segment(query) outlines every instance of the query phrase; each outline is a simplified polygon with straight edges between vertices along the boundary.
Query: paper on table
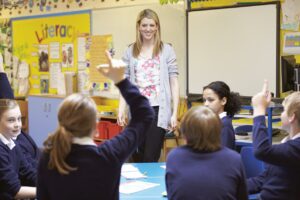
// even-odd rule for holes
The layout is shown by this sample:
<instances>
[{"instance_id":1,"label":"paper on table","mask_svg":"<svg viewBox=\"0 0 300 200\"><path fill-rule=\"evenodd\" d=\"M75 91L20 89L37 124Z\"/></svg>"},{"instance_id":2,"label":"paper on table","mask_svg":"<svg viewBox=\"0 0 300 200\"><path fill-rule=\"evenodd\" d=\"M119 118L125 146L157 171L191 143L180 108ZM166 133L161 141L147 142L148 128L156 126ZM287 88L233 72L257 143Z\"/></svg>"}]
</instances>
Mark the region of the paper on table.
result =
<instances>
[{"instance_id":1,"label":"paper on table","mask_svg":"<svg viewBox=\"0 0 300 200\"><path fill-rule=\"evenodd\" d=\"M122 174L123 172L134 171L138 171L138 168L137 168L131 164L123 164L121 170Z\"/></svg>"},{"instance_id":2,"label":"paper on table","mask_svg":"<svg viewBox=\"0 0 300 200\"><path fill-rule=\"evenodd\" d=\"M161 185L160 184L147 182L139 181L129 181L131 182L126 182L121 184L120 183L119 192L125 194L129 194L141 191L147 189L157 186Z\"/></svg>"},{"instance_id":3,"label":"paper on table","mask_svg":"<svg viewBox=\"0 0 300 200\"><path fill-rule=\"evenodd\" d=\"M142 178L146 178L147 176L139 171L129 171L125 172L122 172L121 174L124 178L129 179L135 179Z\"/></svg>"},{"instance_id":4,"label":"paper on table","mask_svg":"<svg viewBox=\"0 0 300 200\"><path fill-rule=\"evenodd\" d=\"M166 169L166 165L161 165L160 167L164 169Z\"/></svg>"}]
</instances>

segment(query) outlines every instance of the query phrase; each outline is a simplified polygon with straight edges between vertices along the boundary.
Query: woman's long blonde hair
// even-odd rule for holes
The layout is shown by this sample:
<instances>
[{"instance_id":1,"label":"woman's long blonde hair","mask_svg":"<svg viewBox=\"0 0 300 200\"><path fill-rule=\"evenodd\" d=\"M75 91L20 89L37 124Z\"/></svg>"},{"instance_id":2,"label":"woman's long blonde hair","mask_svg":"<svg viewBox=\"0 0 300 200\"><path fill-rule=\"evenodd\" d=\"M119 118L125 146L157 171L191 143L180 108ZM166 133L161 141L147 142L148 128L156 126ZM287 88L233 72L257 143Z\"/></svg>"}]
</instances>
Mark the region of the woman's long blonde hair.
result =
<instances>
[{"instance_id":1,"label":"woman's long blonde hair","mask_svg":"<svg viewBox=\"0 0 300 200\"><path fill-rule=\"evenodd\" d=\"M97 114L95 102L90 98L80 94L72 94L65 99L62 103L59 109L58 114L58 120L59 124L57 130L52 134L48 137L44 143L45 151L49 153L49 161L48 165L49 169L55 169L61 174L67 174L71 171L76 170L76 167L73 167L66 163L66 158L71 151L72 139L74 137L83 137L90 136L96 128Z\"/></svg>"},{"instance_id":2,"label":"woman's long blonde hair","mask_svg":"<svg viewBox=\"0 0 300 200\"><path fill-rule=\"evenodd\" d=\"M154 43L153 56L157 56L161 51L163 46L163 44L161 40L161 34L160 23L157 13L150 9L145 9L138 14L136 22L136 41L133 45L133 55L136 59L138 57L141 51L142 45L143 44L142 37L139 30L140 24L143 18L153 19L154 20L157 26L157 30L154 36Z\"/></svg>"}]
</instances>

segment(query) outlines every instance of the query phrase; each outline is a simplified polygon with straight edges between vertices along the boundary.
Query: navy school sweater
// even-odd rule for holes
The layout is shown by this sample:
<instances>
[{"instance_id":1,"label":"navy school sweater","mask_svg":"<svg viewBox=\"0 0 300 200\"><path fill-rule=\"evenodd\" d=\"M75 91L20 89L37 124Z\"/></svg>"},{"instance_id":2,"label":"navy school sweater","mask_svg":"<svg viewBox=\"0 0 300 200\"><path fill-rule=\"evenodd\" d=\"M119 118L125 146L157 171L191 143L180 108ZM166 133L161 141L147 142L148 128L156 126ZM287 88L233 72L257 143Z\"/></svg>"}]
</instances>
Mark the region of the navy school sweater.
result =
<instances>
[{"instance_id":1,"label":"navy school sweater","mask_svg":"<svg viewBox=\"0 0 300 200\"><path fill-rule=\"evenodd\" d=\"M139 93L137 87L131 84L129 80L126 79L117 84L124 98L127 102L130 108L132 115L132 119L126 128L117 136L112 139L105 142L98 147L91 145L81 145L73 144L70 154L67 157L67 163L73 167L77 167L77 170L71 172L67 175L60 175L57 170L48 170L49 153L43 153L38 170L38 175L37 198L41 200L65 200L70 199L83 200L90 199L113 200L119 199L119 187L121 168L122 165L144 139L146 131L151 124L154 116L154 112L147 99Z\"/></svg>"},{"instance_id":2,"label":"navy school sweater","mask_svg":"<svg viewBox=\"0 0 300 200\"><path fill-rule=\"evenodd\" d=\"M0 200L9 200L14 199L14 197L20 189L21 185L24 186L36 186L36 170L31 167L26 160L22 152L21 148L17 145L11 150L0 140Z\"/></svg>"},{"instance_id":3,"label":"navy school sweater","mask_svg":"<svg viewBox=\"0 0 300 200\"><path fill-rule=\"evenodd\" d=\"M255 193L260 192L261 198L264 200L300 200L300 191L299 187L300 183L300 138L293 139L281 144L277 144L273 145L269 143L267 130L265 120L265 116L258 116L254 118L253 135L253 143L255 156L259 159L267 163L267 167L264 173L263 173L257 177L251 178L247 180L248 188L249 193Z\"/></svg>"},{"instance_id":4,"label":"navy school sweater","mask_svg":"<svg viewBox=\"0 0 300 200\"><path fill-rule=\"evenodd\" d=\"M25 158L32 167L32 168L37 169L39 157L40 157L40 151L37 146L33 139L29 136L31 135L21 132L21 134L17 137L16 142L16 144L19 144L23 153ZM0 73L0 99L14 99L14 95L11 87L5 73Z\"/></svg>"}]
</instances>

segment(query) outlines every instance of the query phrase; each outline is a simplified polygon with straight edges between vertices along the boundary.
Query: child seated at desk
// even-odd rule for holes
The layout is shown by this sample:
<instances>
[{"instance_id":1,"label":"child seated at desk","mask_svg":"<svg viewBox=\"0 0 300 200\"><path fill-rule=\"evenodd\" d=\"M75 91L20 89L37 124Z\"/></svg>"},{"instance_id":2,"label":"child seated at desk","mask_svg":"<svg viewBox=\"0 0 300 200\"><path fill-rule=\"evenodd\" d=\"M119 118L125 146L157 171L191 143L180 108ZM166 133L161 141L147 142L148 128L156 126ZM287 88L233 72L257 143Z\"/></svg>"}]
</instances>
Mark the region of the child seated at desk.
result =
<instances>
[{"instance_id":1,"label":"child seated at desk","mask_svg":"<svg viewBox=\"0 0 300 200\"><path fill-rule=\"evenodd\" d=\"M114 82L129 105L132 116L131 121L121 133L112 139L105 142L97 147L93 141L93 135L96 134L97 114L96 106L93 100L80 94L74 94L66 98L62 103L58 112L58 117L59 125L54 134L50 135L44 143L45 150L40 161L38 172L37 198L41 200L69 200L74 199L78 200L99 199L115 200L119 199L119 189L121 166L136 149L146 136L146 131L151 124L154 117L154 112L147 99L141 95L137 87L131 84L129 80L124 78L124 66L112 66L112 61L108 51L106 55L109 58L110 64L108 68L101 68L98 70Z\"/></svg>"},{"instance_id":2,"label":"child seated at desk","mask_svg":"<svg viewBox=\"0 0 300 200\"><path fill-rule=\"evenodd\" d=\"M234 115L239 111L241 107L241 103L240 98L238 93L232 92L227 84L221 81L216 81L211 83L203 88L203 97L204 105L210 108L217 114L218 114L222 122L221 141L222 145L234 150L235 148L235 134L234 129L232 123L232 119Z\"/></svg>"},{"instance_id":3,"label":"child seated at desk","mask_svg":"<svg viewBox=\"0 0 300 200\"><path fill-rule=\"evenodd\" d=\"M37 146L36 144L29 134L25 133L21 130L19 134L17 135L15 140L20 147L28 163L32 168L36 170L37 168L38 162L40 155L40 151ZM14 94L12 89L9 83L6 73L4 72L3 65L0 64L0 99L14 99Z\"/></svg>"},{"instance_id":4,"label":"child seated at desk","mask_svg":"<svg viewBox=\"0 0 300 200\"><path fill-rule=\"evenodd\" d=\"M269 141L265 119L266 110L271 100L271 96L268 90L268 83L265 81L262 91L257 94L252 98L252 102L254 111L253 138L253 144L255 156L267 164L266 170L260 175L258 177L254 177L247 180L248 190L250 194L260 192L260 198L264 200L300 200L300 191L299 187L300 183L300 92L295 92L284 99L283 104L284 109L281 115L282 127L289 132L288 136L282 140L281 144L272 145Z\"/></svg>"},{"instance_id":5,"label":"child seated at desk","mask_svg":"<svg viewBox=\"0 0 300 200\"><path fill-rule=\"evenodd\" d=\"M24 156L22 150L19 145L14 142L13 138L17 137L18 134L20 134L22 124L21 121L21 114L19 106L15 100L5 99L0 99L0 200L8 200L30 198L34 198L36 194L35 183L36 185L36 169L32 168L28 163Z\"/></svg>"},{"instance_id":6,"label":"child seated at desk","mask_svg":"<svg viewBox=\"0 0 300 200\"><path fill-rule=\"evenodd\" d=\"M243 165L239 154L221 145L221 122L216 113L206 106L194 107L185 114L182 120L179 130L185 139L187 144L184 146L176 148L169 153L166 163L166 184L168 199L176 200L189 199L221 199L244 200L248 199L246 185L245 175Z\"/></svg>"}]
</instances>

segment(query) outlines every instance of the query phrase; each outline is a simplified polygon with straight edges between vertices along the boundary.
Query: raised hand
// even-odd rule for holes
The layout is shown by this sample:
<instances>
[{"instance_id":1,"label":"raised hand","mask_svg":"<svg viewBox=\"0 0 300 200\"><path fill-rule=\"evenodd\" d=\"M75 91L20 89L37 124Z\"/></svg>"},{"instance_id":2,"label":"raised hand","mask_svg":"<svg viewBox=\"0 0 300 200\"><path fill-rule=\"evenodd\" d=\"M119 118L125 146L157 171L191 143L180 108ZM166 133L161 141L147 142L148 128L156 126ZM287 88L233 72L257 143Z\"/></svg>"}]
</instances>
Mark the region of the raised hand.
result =
<instances>
[{"instance_id":1,"label":"raised hand","mask_svg":"<svg viewBox=\"0 0 300 200\"><path fill-rule=\"evenodd\" d=\"M106 51L106 56L108 60L108 65L105 65L107 64L97 66L98 71L108 78L112 80L116 84L123 80L126 77L124 76L125 68L126 64L124 62L115 60L113 59L112 58L109 52L110 51Z\"/></svg>"},{"instance_id":2,"label":"raised hand","mask_svg":"<svg viewBox=\"0 0 300 200\"><path fill-rule=\"evenodd\" d=\"M268 82L269 81L265 80L261 91L252 97L252 104L254 111L254 116L263 115L265 115L266 111L266 109L269 105L271 100L271 94L268 88Z\"/></svg>"}]
</instances>

